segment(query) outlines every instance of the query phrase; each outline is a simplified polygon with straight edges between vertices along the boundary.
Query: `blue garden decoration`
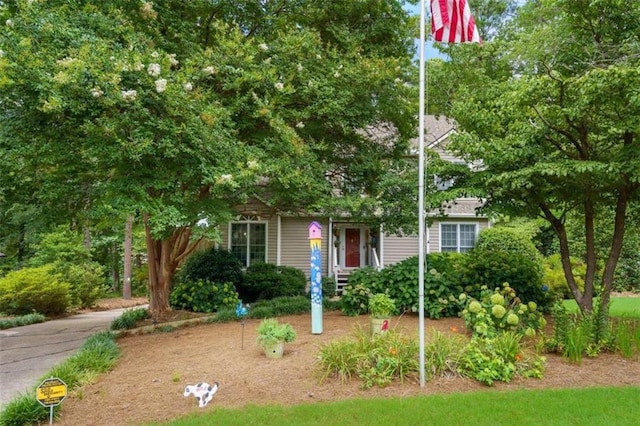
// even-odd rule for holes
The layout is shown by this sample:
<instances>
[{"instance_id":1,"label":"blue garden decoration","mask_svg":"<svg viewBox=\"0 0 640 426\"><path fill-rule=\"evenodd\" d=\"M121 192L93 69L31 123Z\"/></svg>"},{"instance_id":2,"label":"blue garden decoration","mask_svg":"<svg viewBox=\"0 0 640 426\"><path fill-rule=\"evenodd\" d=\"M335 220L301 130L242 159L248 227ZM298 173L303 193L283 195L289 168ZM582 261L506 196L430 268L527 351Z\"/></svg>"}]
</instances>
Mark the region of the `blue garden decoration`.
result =
<instances>
[{"instance_id":1,"label":"blue garden decoration","mask_svg":"<svg viewBox=\"0 0 640 426\"><path fill-rule=\"evenodd\" d=\"M241 320L242 329L242 333L241 348L243 351L244 331L245 322L244 320L248 313L248 309L249 305L244 306L241 300L237 303L236 308L236 314L237 318Z\"/></svg>"}]
</instances>

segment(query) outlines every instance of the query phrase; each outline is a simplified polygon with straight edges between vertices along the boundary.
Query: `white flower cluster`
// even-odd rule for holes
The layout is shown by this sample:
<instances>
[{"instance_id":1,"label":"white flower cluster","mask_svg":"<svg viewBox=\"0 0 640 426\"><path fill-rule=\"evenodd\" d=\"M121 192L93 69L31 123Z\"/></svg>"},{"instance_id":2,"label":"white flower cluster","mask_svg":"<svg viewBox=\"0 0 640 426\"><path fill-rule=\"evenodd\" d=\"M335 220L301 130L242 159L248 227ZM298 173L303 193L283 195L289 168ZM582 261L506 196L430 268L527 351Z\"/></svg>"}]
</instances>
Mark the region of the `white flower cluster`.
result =
<instances>
[{"instance_id":1,"label":"white flower cluster","mask_svg":"<svg viewBox=\"0 0 640 426\"><path fill-rule=\"evenodd\" d=\"M185 91L189 92L193 90L193 86L192 83L188 82L186 83L184 83L183 87Z\"/></svg>"},{"instance_id":2,"label":"white flower cluster","mask_svg":"<svg viewBox=\"0 0 640 426\"><path fill-rule=\"evenodd\" d=\"M270 50L269 49L269 48L267 44L263 43L262 42L259 46L260 49L264 51Z\"/></svg>"},{"instance_id":3,"label":"white flower cluster","mask_svg":"<svg viewBox=\"0 0 640 426\"><path fill-rule=\"evenodd\" d=\"M170 54L168 55L171 66L176 66L180 63L179 62L176 58L176 54Z\"/></svg>"},{"instance_id":4,"label":"white flower cluster","mask_svg":"<svg viewBox=\"0 0 640 426\"><path fill-rule=\"evenodd\" d=\"M125 101L133 101L136 99L137 95L137 91L135 90L125 90L121 91L121 93L122 96Z\"/></svg>"},{"instance_id":5,"label":"white flower cluster","mask_svg":"<svg viewBox=\"0 0 640 426\"><path fill-rule=\"evenodd\" d=\"M98 98L101 97L104 93L101 89L100 87L95 87L90 90L91 94L94 98Z\"/></svg>"},{"instance_id":6,"label":"white flower cluster","mask_svg":"<svg viewBox=\"0 0 640 426\"><path fill-rule=\"evenodd\" d=\"M218 178L217 183L222 184L226 183L231 181L233 177L231 174L223 174Z\"/></svg>"},{"instance_id":7,"label":"white flower cluster","mask_svg":"<svg viewBox=\"0 0 640 426\"><path fill-rule=\"evenodd\" d=\"M214 67L212 66L208 66L201 71L207 75L213 75L215 72Z\"/></svg>"},{"instance_id":8,"label":"white flower cluster","mask_svg":"<svg viewBox=\"0 0 640 426\"><path fill-rule=\"evenodd\" d=\"M282 82L278 82L274 84L275 89L279 90L280 91L284 89L284 84Z\"/></svg>"},{"instance_id":9,"label":"white flower cluster","mask_svg":"<svg viewBox=\"0 0 640 426\"><path fill-rule=\"evenodd\" d=\"M161 68L159 64L155 63L151 63L147 68L147 70L148 74L154 77L159 76L161 72Z\"/></svg>"},{"instance_id":10,"label":"white flower cluster","mask_svg":"<svg viewBox=\"0 0 640 426\"><path fill-rule=\"evenodd\" d=\"M13 21L11 19L7 19L5 22L6 26L11 27L13 27Z\"/></svg>"},{"instance_id":11,"label":"white flower cluster","mask_svg":"<svg viewBox=\"0 0 640 426\"><path fill-rule=\"evenodd\" d=\"M4 56L5 55L4 51L0 49L0 58Z\"/></svg>"},{"instance_id":12,"label":"white flower cluster","mask_svg":"<svg viewBox=\"0 0 640 426\"><path fill-rule=\"evenodd\" d=\"M159 79L155 81L155 87L157 92L160 93L164 92L166 89L167 84L167 80L165 79Z\"/></svg>"},{"instance_id":13,"label":"white flower cluster","mask_svg":"<svg viewBox=\"0 0 640 426\"><path fill-rule=\"evenodd\" d=\"M150 19L155 19L157 16L157 12L153 10L153 2L143 2L141 8L141 13L145 18Z\"/></svg>"}]
</instances>

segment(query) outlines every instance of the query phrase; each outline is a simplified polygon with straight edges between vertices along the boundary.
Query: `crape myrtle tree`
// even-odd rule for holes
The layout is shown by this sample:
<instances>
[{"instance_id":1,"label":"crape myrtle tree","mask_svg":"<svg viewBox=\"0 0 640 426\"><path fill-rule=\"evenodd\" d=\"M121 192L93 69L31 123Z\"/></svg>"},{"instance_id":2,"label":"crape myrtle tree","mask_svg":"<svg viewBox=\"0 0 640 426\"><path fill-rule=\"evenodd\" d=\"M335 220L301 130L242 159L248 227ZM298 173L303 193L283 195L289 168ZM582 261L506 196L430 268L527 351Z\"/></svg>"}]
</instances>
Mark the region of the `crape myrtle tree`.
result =
<instances>
[{"instance_id":1,"label":"crape myrtle tree","mask_svg":"<svg viewBox=\"0 0 640 426\"><path fill-rule=\"evenodd\" d=\"M3 1L0 6L3 29L0 33L0 146L4 171L0 179L4 202L39 206L36 211L50 220L89 226L109 211L122 223L129 214L141 216L145 229L150 281L150 309L158 314L169 309L170 282L178 266L199 240L231 217L233 206L257 195L275 208L293 212L304 209L319 210L333 194L333 183L375 195L377 181L394 168L386 167L400 157L415 127L413 73L411 65L412 27L401 1L220 0L216 1L52 1ZM390 129L384 142L372 143L364 130L383 125Z\"/></svg>"},{"instance_id":2,"label":"crape myrtle tree","mask_svg":"<svg viewBox=\"0 0 640 426\"><path fill-rule=\"evenodd\" d=\"M451 51L451 63L438 63L441 79L447 72L450 98L441 100L438 107L455 118L460 128L451 148L466 160L483 162L480 169L463 171L456 182L456 191L486 196L486 210L516 216L542 217L549 223L557 236L565 275L573 296L583 312L591 312L599 278L602 309L608 304L616 268L633 206L637 206L640 181L640 43L640 3L614 0L538 0L526 2L511 21L492 39L479 46ZM570 256L582 257L587 263L584 291L578 288L571 267ZM579 217L583 228L582 244L570 244L567 231L568 219ZM598 270L597 240L601 242L608 236L602 271Z\"/></svg>"}]
</instances>

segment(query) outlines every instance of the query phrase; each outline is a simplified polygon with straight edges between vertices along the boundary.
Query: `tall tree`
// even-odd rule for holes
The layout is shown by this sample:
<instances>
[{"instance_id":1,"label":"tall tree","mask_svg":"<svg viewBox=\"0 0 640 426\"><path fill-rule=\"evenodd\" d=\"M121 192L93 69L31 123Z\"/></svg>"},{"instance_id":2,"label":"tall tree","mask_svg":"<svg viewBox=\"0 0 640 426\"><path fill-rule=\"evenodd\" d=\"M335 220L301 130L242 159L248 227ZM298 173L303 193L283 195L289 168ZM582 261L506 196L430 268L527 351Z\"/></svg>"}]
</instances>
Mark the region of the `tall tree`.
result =
<instances>
[{"instance_id":1,"label":"tall tree","mask_svg":"<svg viewBox=\"0 0 640 426\"><path fill-rule=\"evenodd\" d=\"M140 213L146 230L152 310L160 313L168 309L170 282L177 267L204 234L230 218L233 205L255 194L266 198L276 208L293 211L319 208L333 193L329 175L342 184L375 195L375 181L385 173L384 162L400 156L413 130L413 88L406 83L413 77L410 65L411 21L398 1L375 1L243 0L142 2L81 0L72 2L54 0L45 2L5 1L0 7L5 29L0 36L2 78L0 82L0 144L12 173L1 176L2 186L18 201L22 192L44 207L44 212L82 224L106 204L123 215ZM384 143L371 143L363 129L388 122L390 132Z\"/></svg>"},{"instance_id":2,"label":"tall tree","mask_svg":"<svg viewBox=\"0 0 640 426\"><path fill-rule=\"evenodd\" d=\"M601 277L601 303L604 308L609 300L615 270L623 243L630 205L638 203L640 180L640 98L636 90L640 85L640 3L615 0L539 0L527 2L506 30L482 47L464 53L448 68L461 82L447 108L460 125L460 133L452 147L470 161L483 161L481 171L469 172L458 182L461 189L487 196L486 209L515 215L540 216L549 222L558 237L565 275L574 297L583 311L592 311L597 273L596 234L598 227L612 229ZM568 215L580 215L584 230L584 252L572 253L566 227ZM571 254L584 258L587 264L584 291L577 287L570 262Z\"/></svg>"}]
</instances>

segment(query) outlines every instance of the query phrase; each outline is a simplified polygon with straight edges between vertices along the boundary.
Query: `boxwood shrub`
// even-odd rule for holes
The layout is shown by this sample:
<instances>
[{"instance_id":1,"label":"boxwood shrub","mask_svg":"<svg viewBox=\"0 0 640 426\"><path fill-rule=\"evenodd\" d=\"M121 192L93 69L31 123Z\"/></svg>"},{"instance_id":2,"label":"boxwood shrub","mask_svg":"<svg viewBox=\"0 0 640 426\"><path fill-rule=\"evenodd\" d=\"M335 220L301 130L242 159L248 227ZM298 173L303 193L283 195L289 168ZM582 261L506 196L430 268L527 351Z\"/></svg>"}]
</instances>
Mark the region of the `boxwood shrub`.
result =
<instances>
[{"instance_id":1,"label":"boxwood shrub","mask_svg":"<svg viewBox=\"0 0 640 426\"><path fill-rule=\"evenodd\" d=\"M182 282L174 286L170 295L170 304L173 309L210 313L225 308L235 307L239 299L235 286L231 282L225 283L216 283L206 280L199 280Z\"/></svg>"},{"instance_id":2,"label":"boxwood shrub","mask_svg":"<svg viewBox=\"0 0 640 426\"><path fill-rule=\"evenodd\" d=\"M296 268L268 263L257 263L248 267L244 276L242 283L239 288L240 297L246 302L253 302L257 300L266 300L286 296L299 296L305 294L307 279L304 273L300 270Z\"/></svg>"}]
</instances>

